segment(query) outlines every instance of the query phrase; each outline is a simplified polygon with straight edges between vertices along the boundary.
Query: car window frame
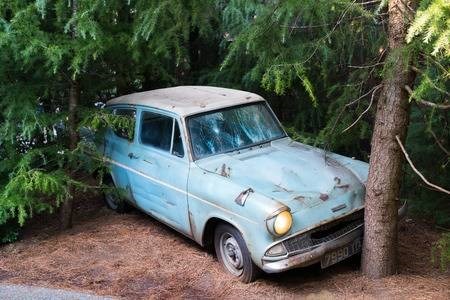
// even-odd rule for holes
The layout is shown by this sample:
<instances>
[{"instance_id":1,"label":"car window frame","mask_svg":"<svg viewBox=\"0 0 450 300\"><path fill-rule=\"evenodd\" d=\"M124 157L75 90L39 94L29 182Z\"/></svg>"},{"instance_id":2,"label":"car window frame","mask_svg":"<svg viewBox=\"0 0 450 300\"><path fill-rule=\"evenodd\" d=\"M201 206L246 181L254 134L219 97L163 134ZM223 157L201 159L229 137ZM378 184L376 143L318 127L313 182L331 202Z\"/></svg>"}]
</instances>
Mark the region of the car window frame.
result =
<instances>
[{"instance_id":1,"label":"car window frame","mask_svg":"<svg viewBox=\"0 0 450 300\"><path fill-rule=\"evenodd\" d=\"M141 107L139 111L139 117L138 115L139 123L137 129L135 133L137 136L136 141L140 146L145 147L160 154L162 154L172 158L176 158L182 160L188 159L187 144L186 140L184 136L184 128L180 119L178 115L165 111L164 111L150 107ZM148 112L161 115L172 119L171 141L169 151L156 147L152 145L143 143L141 137L141 131L143 123L142 121L145 112ZM183 148L184 155L182 157L172 153L173 151L174 136L175 126L175 121L178 126L180 131L181 140Z\"/></svg>"},{"instance_id":2,"label":"car window frame","mask_svg":"<svg viewBox=\"0 0 450 300\"><path fill-rule=\"evenodd\" d=\"M187 153L186 149L185 148L185 143L183 139L183 133L181 125L179 121L175 118L173 118L172 133L171 146L170 150L170 154L176 157L182 158L186 157ZM182 143L183 154L182 156L176 155L173 153L173 149L175 134L175 124L177 125L180 132L181 143Z\"/></svg>"}]
</instances>

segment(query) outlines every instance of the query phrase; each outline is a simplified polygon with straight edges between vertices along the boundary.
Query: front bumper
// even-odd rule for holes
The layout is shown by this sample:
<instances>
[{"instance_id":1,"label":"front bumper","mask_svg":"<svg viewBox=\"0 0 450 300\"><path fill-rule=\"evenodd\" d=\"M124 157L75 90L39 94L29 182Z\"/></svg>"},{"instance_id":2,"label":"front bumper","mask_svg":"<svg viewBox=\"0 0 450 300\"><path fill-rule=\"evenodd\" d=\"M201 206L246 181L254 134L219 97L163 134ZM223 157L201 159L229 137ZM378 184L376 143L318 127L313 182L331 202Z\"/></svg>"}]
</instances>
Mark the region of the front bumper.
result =
<instances>
[{"instance_id":1,"label":"front bumper","mask_svg":"<svg viewBox=\"0 0 450 300\"><path fill-rule=\"evenodd\" d=\"M312 247L303 253L283 256L279 257L274 257L264 256L262 259L263 270L268 273L278 273L293 268L309 266L320 261L323 256L328 252L336 249L348 244L357 239L362 239L364 224L360 224L353 229L333 239Z\"/></svg>"},{"instance_id":2,"label":"front bumper","mask_svg":"<svg viewBox=\"0 0 450 300\"><path fill-rule=\"evenodd\" d=\"M363 210L359 211L340 220L340 222L349 218L351 223L341 227L337 230L325 237L316 239L317 243L314 243L312 238L313 230L309 233L295 237L291 237L283 241L287 254L282 256L262 256L262 269L268 273L276 273L295 268L308 266L320 262L323 257L326 253L342 247L358 239L362 239L364 230L363 215ZM407 210L407 204L405 201L398 211L398 216L400 220L405 217Z\"/></svg>"}]
</instances>

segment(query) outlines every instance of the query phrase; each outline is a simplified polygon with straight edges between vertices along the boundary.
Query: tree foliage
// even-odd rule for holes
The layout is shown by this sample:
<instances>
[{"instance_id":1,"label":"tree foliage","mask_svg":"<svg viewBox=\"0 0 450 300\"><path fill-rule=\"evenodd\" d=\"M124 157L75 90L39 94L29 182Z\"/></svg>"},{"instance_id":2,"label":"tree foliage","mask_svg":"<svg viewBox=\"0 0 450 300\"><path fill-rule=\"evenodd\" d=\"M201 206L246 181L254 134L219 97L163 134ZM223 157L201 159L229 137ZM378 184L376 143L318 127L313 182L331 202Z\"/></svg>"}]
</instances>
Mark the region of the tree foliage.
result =
<instances>
[{"instance_id":1,"label":"tree foliage","mask_svg":"<svg viewBox=\"0 0 450 300\"><path fill-rule=\"evenodd\" d=\"M450 63L450 52L448 52L450 8L448 1L427 1L423 0L420 4L416 17L408 31L407 40L411 52L415 54L412 67L416 74L415 84L411 89L410 100L418 105L413 106L411 114L411 123L407 143L408 149L417 166L426 177L441 186L448 187L450 156L450 118L449 110L444 110L431 106L422 106L423 101L437 105L448 103L450 94L448 90L450 77L449 69ZM418 179L415 173L408 168L404 186L404 196L412 199L413 205L412 209L416 213L431 216L440 224L444 226L450 226L450 205L448 197L423 187L419 188L414 187Z\"/></svg>"},{"instance_id":2,"label":"tree foliage","mask_svg":"<svg viewBox=\"0 0 450 300\"><path fill-rule=\"evenodd\" d=\"M199 37L210 38L211 24L214 19L200 2L170 1L98 1L76 0L76 10L72 10L72 1L61 0L19 1L0 1L0 102L1 113L0 118L0 225L15 220L22 224L36 213L51 211L72 196L68 191L90 188L86 181L86 175L102 168L101 160L92 155L94 148L82 138L77 148L71 152L68 147L68 91L72 80L78 80L81 88L81 104L78 110L80 135L87 126L92 130L100 130L106 126L118 127L129 126L129 120L111 115L95 109L94 104L104 102L111 97L136 90L176 83L189 68L189 44L192 32L197 32Z\"/></svg>"},{"instance_id":3,"label":"tree foliage","mask_svg":"<svg viewBox=\"0 0 450 300\"><path fill-rule=\"evenodd\" d=\"M425 44L430 44L432 48L431 54L435 56L442 51L445 55L450 56L450 2L446 0L436 0L432 1L422 1L421 6L414 21L413 22L408 31L407 42L411 42L412 39L417 36L421 36L422 42Z\"/></svg>"}]
</instances>

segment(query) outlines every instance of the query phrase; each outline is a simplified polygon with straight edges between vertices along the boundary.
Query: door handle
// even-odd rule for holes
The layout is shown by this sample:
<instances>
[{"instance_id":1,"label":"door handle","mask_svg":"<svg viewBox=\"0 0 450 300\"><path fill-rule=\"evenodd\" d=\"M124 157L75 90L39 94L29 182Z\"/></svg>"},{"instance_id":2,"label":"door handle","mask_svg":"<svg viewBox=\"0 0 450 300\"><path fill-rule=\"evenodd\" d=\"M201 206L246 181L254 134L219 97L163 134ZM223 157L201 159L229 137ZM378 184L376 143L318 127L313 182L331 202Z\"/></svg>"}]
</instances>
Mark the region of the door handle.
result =
<instances>
[{"instance_id":1,"label":"door handle","mask_svg":"<svg viewBox=\"0 0 450 300\"><path fill-rule=\"evenodd\" d=\"M128 155L129 158L132 159L138 159L139 157L130 152Z\"/></svg>"}]
</instances>

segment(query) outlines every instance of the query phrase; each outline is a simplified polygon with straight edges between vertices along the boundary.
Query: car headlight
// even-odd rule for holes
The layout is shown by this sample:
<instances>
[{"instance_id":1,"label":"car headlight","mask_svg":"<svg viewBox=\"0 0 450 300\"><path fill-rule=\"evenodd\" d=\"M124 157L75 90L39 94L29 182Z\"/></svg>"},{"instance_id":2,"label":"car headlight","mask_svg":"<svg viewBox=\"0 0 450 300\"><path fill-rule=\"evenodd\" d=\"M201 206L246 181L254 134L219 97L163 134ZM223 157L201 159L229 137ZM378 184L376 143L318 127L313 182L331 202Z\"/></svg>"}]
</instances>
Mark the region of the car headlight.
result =
<instances>
[{"instance_id":1,"label":"car headlight","mask_svg":"<svg viewBox=\"0 0 450 300\"><path fill-rule=\"evenodd\" d=\"M266 222L268 231L272 234L276 236L282 236L286 234L291 229L292 225L292 216L289 210L283 210L272 217L268 218Z\"/></svg>"}]
</instances>

